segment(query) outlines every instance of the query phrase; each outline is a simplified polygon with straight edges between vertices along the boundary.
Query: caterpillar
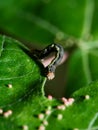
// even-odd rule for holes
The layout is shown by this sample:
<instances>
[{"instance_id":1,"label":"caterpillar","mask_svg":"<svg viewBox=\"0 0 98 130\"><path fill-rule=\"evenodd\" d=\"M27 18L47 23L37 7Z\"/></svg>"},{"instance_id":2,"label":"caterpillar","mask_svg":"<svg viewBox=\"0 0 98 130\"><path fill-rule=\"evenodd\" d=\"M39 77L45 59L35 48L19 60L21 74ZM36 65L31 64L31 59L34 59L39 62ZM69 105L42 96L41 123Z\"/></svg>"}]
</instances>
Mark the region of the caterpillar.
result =
<instances>
[{"instance_id":1,"label":"caterpillar","mask_svg":"<svg viewBox=\"0 0 98 130\"><path fill-rule=\"evenodd\" d=\"M54 78L55 77L55 73L54 75L56 67L60 64L64 55L64 50L62 46L58 44L54 43L47 46L47 47L42 50L37 50L34 52L34 56L35 56L39 59L43 59L49 55L50 54L54 52L55 53L55 57L54 58L51 62L46 68L45 66L45 73L46 77L50 80Z\"/></svg>"}]
</instances>

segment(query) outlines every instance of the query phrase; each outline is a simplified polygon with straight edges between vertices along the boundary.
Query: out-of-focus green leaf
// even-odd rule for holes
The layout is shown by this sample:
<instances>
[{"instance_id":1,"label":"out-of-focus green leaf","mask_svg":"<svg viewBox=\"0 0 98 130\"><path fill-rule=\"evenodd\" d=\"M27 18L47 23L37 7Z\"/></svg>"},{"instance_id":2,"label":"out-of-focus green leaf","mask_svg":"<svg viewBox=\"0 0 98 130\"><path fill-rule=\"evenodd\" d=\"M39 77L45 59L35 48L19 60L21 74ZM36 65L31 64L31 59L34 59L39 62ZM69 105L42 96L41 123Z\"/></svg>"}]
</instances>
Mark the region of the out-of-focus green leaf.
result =
<instances>
[{"instance_id":1,"label":"out-of-focus green leaf","mask_svg":"<svg viewBox=\"0 0 98 130\"><path fill-rule=\"evenodd\" d=\"M68 66L69 64L68 69L68 73L67 82L66 86L67 86L66 92L66 96L70 95L71 94L76 90L92 82L92 81L96 81L98 78L98 59L97 61L98 57L98 41L92 41L90 42L85 43L81 42L82 43L78 44L78 49L73 53L72 54L69 61Z\"/></svg>"},{"instance_id":2,"label":"out-of-focus green leaf","mask_svg":"<svg viewBox=\"0 0 98 130\"><path fill-rule=\"evenodd\" d=\"M91 30L92 37L95 37L93 38L98 39L98 21L97 23L98 19L97 15L98 9L98 4L97 0L94 0L95 4L94 3L95 8L94 9L94 13L92 23L92 32Z\"/></svg>"},{"instance_id":3,"label":"out-of-focus green leaf","mask_svg":"<svg viewBox=\"0 0 98 130\"><path fill-rule=\"evenodd\" d=\"M80 37L83 26L85 9L85 0L81 1L82 0L68 0L70 1L64 0L57 0L59 1L53 0L55 1L49 0L40 0L26 1L28 0L23 1L23 0L18 2L15 0L7 0L9 1L4 0L2 1L0 1L0 18L1 16L0 24L0 28L1 28L5 31L27 41L29 41L39 43L49 43L53 41L55 37L59 37L63 38L63 36L70 35L72 35L76 37Z\"/></svg>"}]
</instances>

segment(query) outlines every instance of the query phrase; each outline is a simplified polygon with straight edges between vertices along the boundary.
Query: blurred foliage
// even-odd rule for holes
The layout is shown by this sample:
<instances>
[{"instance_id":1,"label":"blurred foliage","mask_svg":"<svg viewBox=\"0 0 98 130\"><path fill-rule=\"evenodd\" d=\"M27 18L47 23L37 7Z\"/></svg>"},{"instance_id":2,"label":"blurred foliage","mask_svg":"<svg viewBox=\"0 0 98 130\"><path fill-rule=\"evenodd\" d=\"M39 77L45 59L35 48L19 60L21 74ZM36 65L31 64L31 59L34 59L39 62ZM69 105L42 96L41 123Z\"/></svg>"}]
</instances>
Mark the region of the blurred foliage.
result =
<instances>
[{"instance_id":1,"label":"blurred foliage","mask_svg":"<svg viewBox=\"0 0 98 130\"><path fill-rule=\"evenodd\" d=\"M62 40L62 38L67 36L67 35L71 36L70 35L77 37L80 37L83 25L84 20L85 6L86 1L84 0L68 0L70 1L64 0L31 0L22 0L18 2L16 1L18 0L2 0L4 1L0 1L0 18L1 16L0 23L0 27L3 31L8 33L9 34L14 35L23 40L35 43L48 44L54 41L52 40L59 36Z\"/></svg>"},{"instance_id":2,"label":"blurred foliage","mask_svg":"<svg viewBox=\"0 0 98 130\"><path fill-rule=\"evenodd\" d=\"M97 61L98 55L98 42L91 41L89 42L83 43L83 42L78 46L77 50L74 51L71 56L68 64L69 65L68 67L68 71L67 69L68 73L67 82L66 86L67 86L66 92L66 96L68 96L74 92L74 91L79 89L80 88L85 86L83 85L86 85L92 82L93 81L94 81L98 80L98 59Z\"/></svg>"}]
</instances>

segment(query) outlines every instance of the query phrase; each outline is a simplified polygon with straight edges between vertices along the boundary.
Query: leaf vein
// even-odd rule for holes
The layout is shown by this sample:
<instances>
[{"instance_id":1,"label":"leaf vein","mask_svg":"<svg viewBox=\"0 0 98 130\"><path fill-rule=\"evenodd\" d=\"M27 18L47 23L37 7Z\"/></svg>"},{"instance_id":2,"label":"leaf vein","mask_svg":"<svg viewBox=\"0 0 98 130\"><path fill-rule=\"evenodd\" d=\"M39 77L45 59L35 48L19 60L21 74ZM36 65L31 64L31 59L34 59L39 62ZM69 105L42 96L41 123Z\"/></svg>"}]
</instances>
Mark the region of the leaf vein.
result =
<instances>
[{"instance_id":1,"label":"leaf vein","mask_svg":"<svg viewBox=\"0 0 98 130\"><path fill-rule=\"evenodd\" d=\"M98 111L90 122L87 130L91 130L91 129L95 122L98 117ZM96 127L98 127L97 125Z\"/></svg>"},{"instance_id":2,"label":"leaf vein","mask_svg":"<svg viewBox=\"0 0 98 130\"><path fill-rule=\"evenodd\" d=\"M4 50L5 38L5 37L4 35L2 41L1 45L0 54L0 58L2 55L2 53Z\"/></svg>"},{"instance_id":3,"label":"leaf vein","mask_svg":"<svg viewBox=\"0 0 98 130\"><path fill-rule=\"evenodd\" d=\"M16 79L23 78L33 73L34 69L34 66L32 70L33 71L26 73L28 74L25 74L21 76L12 77L8 78L0 78L0 81L9 80Z\"/></svg>"}]
</instances>

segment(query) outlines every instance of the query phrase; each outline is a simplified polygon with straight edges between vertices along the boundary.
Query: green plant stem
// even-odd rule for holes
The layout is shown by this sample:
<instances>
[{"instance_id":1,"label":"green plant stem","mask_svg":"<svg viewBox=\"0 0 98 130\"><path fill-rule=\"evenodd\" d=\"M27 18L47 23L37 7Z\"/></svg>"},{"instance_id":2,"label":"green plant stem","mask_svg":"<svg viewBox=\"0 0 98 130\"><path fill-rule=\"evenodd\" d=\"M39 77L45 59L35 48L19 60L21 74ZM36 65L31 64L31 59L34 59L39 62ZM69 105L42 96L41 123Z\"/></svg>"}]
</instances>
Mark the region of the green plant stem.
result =
<instances>
[{"instance_id":1,"label":"green plant stem","mask_svg":"<svg viewBox=\"0 0 98 130\"><path fill-rule=\"evenodd\" d=\"M42 85L41 92L43 96L45 96L44 89L45 84L47 80L47 78L45 78Z\"/></svg>"},{"instance_id":2,"label":"green plant stem","mask_svg":"<svg viewBox=\"0 0 98 130\"><path fill-rule=\"evenodd\" d=\"M92 23L93 16L94 10L94 4L95 4L94 0L86 0L86 4L85 11L84 21L82 33L81 38L84 40L88 39L89 34L90 34Z\"/></svg>"}]
</instances>

